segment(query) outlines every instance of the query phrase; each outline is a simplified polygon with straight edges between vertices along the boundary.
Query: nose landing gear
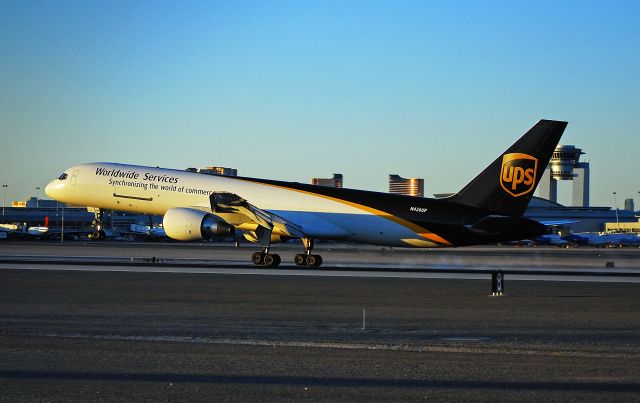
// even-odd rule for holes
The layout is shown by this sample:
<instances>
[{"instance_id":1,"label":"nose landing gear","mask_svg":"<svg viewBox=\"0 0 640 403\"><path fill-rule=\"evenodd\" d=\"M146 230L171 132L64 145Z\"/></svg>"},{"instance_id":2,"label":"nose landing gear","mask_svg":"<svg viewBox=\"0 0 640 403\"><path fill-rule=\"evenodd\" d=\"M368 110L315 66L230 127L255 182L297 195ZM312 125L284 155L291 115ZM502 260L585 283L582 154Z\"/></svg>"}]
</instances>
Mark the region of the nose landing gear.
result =
<instances>
[{"instance_id":1,"label":"nose landing gear","mask_svg":"<svg viewBox=\"0 0 640 403\"><path fill-rule=\"evenodd\" d=\"M94 231L88 235L88 238L94 240L103 240L106 238L106 234L104 230L103 217L103 210L98 208L93 209L95 219L91 222L94 229Z\"/></svg>"}]
</instances>

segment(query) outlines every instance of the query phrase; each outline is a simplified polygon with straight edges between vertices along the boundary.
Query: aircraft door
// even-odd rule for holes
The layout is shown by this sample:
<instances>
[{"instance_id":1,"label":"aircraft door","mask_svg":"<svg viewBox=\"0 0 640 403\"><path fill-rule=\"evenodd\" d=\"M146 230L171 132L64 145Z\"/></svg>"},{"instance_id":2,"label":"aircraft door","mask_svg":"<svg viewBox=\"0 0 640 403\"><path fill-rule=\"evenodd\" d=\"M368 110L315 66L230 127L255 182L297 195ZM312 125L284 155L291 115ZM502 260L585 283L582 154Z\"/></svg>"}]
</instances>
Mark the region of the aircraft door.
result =
<instances>
[{"instance_id":1,"label":"aircraft door","mask_svg":"<svg viewBox=\"0 0 640 403\"><path fill-rule=\"evenodd\" d=\"M75 185L77 181L78 173L79 175L79 170L75 169L77 170L74 170L71 176L70 181L70 185Z\"/></svg>"}]
</instances>

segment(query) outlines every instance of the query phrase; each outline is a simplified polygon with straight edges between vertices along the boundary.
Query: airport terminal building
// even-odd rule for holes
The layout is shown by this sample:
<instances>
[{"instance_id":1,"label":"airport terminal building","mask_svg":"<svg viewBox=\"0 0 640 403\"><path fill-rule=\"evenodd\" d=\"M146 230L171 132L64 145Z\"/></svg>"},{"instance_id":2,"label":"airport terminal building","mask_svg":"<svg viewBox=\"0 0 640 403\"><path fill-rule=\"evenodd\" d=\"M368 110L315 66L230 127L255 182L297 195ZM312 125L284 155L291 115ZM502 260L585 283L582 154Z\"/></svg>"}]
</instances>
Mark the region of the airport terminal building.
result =
<instances>
[{"instance_id":1,"label":"airport terminal building","mask_svg":"<svg viewBox=\"0 0 640 403\"><path fill-rule=\"evenodd\" d=\"M607 223L638 223L640 212L636 212L625 210L616 210L609 207L568 207L555 202L538 197L533 197L525 213L525 217L540 221L574 221L566 226L571 232L604 232L607 228Z\"/></svg>"},{"instance_id":2,"label":"airport terminal building","mask_svg":"<svg viewBox=\"0 0 640 403\"><path fill-rule=\"evenodd\" d=\"M70 237L85 235L93 231L92 223L95 217L94 213L89 211L86 207L71 207L52 200L38 200L37 208L33 197L22 207L5 207L0 216L0 225L15 232L14 235L26 234L28 227L47 227L51 229L47 237L58 237L63 228L66 235ZM159 226L162 221L162 217L139 214L133 214L107 210L104 219L107 231L113 236L136 235L135 228Z\"/></svg>"}]
</instances>

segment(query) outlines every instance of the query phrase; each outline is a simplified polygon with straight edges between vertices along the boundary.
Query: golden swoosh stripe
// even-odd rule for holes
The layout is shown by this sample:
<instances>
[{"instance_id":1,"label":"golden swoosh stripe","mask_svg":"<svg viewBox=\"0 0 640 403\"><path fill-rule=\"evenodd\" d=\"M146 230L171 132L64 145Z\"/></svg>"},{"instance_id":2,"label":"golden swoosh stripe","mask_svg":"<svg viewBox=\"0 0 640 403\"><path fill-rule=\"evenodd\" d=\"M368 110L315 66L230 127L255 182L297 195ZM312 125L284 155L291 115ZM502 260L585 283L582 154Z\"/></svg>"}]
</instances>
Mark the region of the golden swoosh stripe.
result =
<instances>
[{"instance_id":1,"label":"golden swoosh stripe","mask_svg":"<svg viewBox=\"0 0 640 403\"><path fill-rule=\"evenodd\" d=\"M299 189L292 188L284 186L260 182L244 178L241 180L244 180L255 183L297 192L323 198L363 210L371 213L375 215L389 220L405 227L415 232L422 237L443 245L452 246L450 242L436 234L428 230L409 221L380 210L364 205L333 197Z\"/></svg>"}]
</instances>

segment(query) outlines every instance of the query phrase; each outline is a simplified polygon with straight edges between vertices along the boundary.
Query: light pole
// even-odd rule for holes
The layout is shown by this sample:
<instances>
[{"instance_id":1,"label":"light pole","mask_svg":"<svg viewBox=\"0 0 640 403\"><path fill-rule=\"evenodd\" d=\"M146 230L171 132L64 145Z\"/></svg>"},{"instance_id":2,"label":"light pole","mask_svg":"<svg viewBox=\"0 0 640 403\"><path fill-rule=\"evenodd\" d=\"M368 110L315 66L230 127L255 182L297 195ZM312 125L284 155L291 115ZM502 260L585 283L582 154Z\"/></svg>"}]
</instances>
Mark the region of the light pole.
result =
<instances>
[{"instance_id":1,"label":"light pole","mask_svg":"<svg viewBox=\"0 0 640 403\"><path fill-rule=\"evenodd\" d=\"M8 185L4 184L2 185L3 191L3 203L2 207L3 221L4 223L5 216L5 212L6 194L6 190L8 187Z\"/></svg>"},{"instance_id":2,"label":"light pole","mask_svg":"<svg viewBox=\"0 0 640 403\"><path fill-rule=\"evenodd\" d=\"M66 204L63 204L62 209L62 213L61 230L61 243L65 242L64 241L64 211Z\"/></svg>"},{"instance_id":3,"label":"light pole","mask_svg":"<svg viewBox=\"0 0 640 403\"><path fill-rule=\"evenodd\" d=\"M619 219L617 203L616 196L616 192L613 192L613 196L615 209L616 215L616 221L617 227L618 233L620 229L619 224Z\"/></svg>"},{"instance_id":4,"label":"light pole","mask_svg":"<svg viewBox=\"0 0 640 403\"><path fill-rule=\"evenodd\" d=\"M39 196L40 187L35 187L36 193L36 208L38 208Z\"/></svg>"}]
</instances>

